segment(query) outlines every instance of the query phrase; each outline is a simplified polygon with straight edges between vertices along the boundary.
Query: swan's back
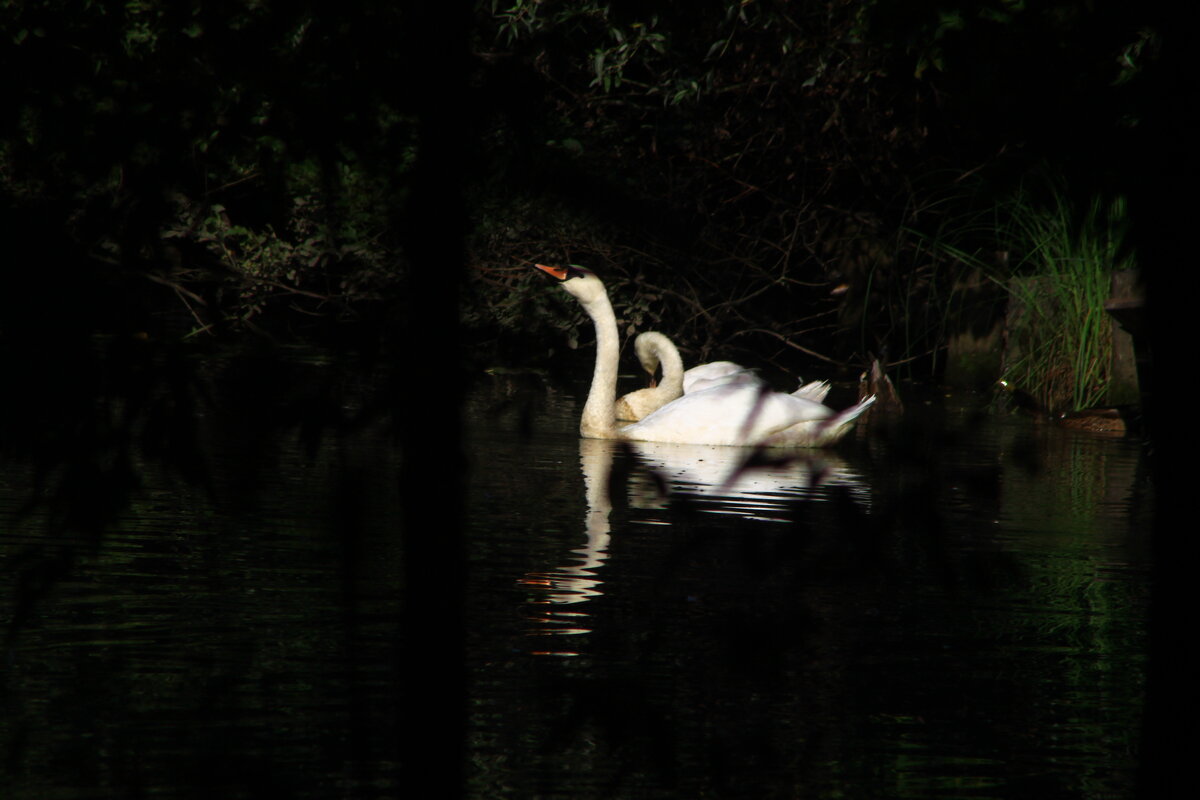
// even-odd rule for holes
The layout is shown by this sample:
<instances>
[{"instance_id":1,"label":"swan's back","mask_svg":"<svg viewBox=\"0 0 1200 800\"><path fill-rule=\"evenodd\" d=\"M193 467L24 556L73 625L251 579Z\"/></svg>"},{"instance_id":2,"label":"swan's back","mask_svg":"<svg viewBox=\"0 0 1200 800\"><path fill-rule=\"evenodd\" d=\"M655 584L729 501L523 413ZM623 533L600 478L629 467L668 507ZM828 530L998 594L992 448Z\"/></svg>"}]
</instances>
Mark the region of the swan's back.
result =
<instances>
[{"instance_id":1,"label":"swan's back","mask_svg":"<svg viewBox=\"0 0 1200 800\"><path fill-rule=\"evenodd\" d=\"M715 361L698 365L687 370L683 374L683 390L685 394L709 388L718 384L721 380L739 373L745 373L746 369L737 363L726 361Z\"/></svg>"}]
</instances>

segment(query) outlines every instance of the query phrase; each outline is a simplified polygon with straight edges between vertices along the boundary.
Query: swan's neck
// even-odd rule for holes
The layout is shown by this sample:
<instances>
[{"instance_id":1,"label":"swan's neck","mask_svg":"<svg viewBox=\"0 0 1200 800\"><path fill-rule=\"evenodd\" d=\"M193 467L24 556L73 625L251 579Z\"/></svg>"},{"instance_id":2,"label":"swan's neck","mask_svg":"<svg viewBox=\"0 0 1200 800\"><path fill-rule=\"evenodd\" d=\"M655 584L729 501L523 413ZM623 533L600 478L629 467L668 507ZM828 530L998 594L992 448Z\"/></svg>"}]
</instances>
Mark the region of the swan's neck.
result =
<instances>
[{"instance_id":1,"label":"swan's neck","mask_svg":"<svg viewBox=\"0 0 1200 800\"><path fill-rule=\"evenodd\" d=\"M606 295L588 304L584 307L594 324L597 342L596 358L592 382L583 410L580 426L581 435L588 438L616 438L615 405L618 367L619 363L619 337L615 314Z\"/></svg>"},{"instance_id":2,"label":"swan's neck","mask_svg":"<svg viewBox=\"0 0 1200 800\"><path fill-rule=\"evenodd\" d=\"M660 387L665 395L673 399L683 394L683 382L684 370L681 357L675 345L666 336L656 337L654 342L662 369L663 377Z\"/></svg>"}]
</instances>

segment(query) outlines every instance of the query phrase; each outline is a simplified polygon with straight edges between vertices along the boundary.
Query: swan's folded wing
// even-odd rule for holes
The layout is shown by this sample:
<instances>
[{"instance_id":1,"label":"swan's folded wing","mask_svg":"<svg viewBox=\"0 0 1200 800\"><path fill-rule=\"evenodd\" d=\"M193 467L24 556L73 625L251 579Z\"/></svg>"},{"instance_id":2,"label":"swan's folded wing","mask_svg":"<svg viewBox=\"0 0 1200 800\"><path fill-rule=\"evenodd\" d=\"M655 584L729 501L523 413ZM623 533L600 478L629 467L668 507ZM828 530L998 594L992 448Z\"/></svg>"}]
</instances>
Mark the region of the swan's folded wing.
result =
<instances>
[{"instance_id":1,"label":"swan's folded wing","mask_svg":"<svg viewBox=\"0 0 1200 800\"><path fill-rule=\"evenodd\" d=\"M718 380L734 374L744 372L745 368L735 362L725 361L714 361L695 366L683 372L683 393L690 393L708 388L716 384Z\"/></svg>"},{"instance_id":2,"label":"swan's folded wing","mask_svg":"<svg viewBox=\"0 0 1200 800\"><path fill-rule=\"evenodd\" d=\"M823 405L770 390L761 384L727 383L683 396L662 407L639 422L621 429L620 433L623 438L639 441L748 446L759 444L766 438L801 422L820 420L830 417L833 412Z\"/></svg>"}]
</instances>

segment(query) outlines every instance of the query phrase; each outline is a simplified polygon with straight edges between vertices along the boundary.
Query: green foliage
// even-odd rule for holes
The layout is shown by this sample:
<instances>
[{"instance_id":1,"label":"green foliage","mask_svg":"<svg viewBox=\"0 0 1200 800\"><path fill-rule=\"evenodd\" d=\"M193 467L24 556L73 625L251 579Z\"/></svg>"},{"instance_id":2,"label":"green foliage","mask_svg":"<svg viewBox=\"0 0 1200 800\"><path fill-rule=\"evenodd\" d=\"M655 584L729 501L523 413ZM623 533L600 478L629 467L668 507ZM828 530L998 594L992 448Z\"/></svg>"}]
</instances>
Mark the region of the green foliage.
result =
<instances>
[{"instance_id":1,"label":"green foliage","mask_svg":"<svg viewBox=\"0 0 1200 800\"><path fill-rule=\"evenodd\" d=\"M1025 245L1014 267L1009 289L1028 317L1010 332L1010 347L1017 355L1006 363L1005 377L1017 385L1035 387L1044 406L1055 412L1096 407L1106 400L1112 356L1112 320L1103 307L1110 294L1112 271L1133 268L1133 257L1123 249L1127 214L1122 197L1107 202L1095 197L1079 216L1059 187L1046 205L1033 205L1024 194L1017 197L1011 213L1011 229L1004 232L1008 240ZM1025 274L1036 276L1032 281L1019 280Z\"/></svg>"},{"instance_id":2,"label":"green foliage","mask_svg":"<svg viewBox=\"0 0 1200 800\"><path fill-rule=\"evenodd\" d=\"M495 3L493 46L538 75L553 113L542 121L528 147L542 150L533 169L521 163L524 187L544 169L579 177L574 195L545 197L542 201L576 203L576 222L561 232L540 223L528 252L510 251L508 264L552 259L551 252L629 282L617 302L627 302L631 323L663 326L698 358L746 347L767 361L825 348L813 338L830 336L838 328L841 298L830 292L845 280L843 255L827 245L826 236L841 236L841 217L868 216L894 195L898 164L912 159L927 131L907 108L896 108L881 50L860 37L861 4L844 0L818 7L718 0L688 4L622 5L557 1ZM501 218L533 197L535 190L498 207ZM502 249L480 254L481 261L506 254ZM588 237L572 233L581 224L591 224ZM490 41L481 28L481 48Z\"/></svg>"},{"instance_id":3,"label":"green foliage","mask_svg":"<svg viewBox=\"0 0 1200 800\"><path fill-rule=\"evenodd\" d=\"M490 5L496 43L515 49L535 48L543 70L554 70L556 79L568 81L581 99L591 102L654 99L669 105L765 90L786 91L794 79L802 90L818 88L831 79L871 79L877 67L854 74L864 64L858 60L863 43L858 36L861 4L840 0L824 8L793 8L786 5L725 0L677 5L661 3L620 7L596 0L493 0ZM571 62L561 63L561 53L576 54Z\"/></svg>"},{"instance_id":4,"label":"green foliage","mask_svg":"<svg viewBox=\"0 0 1200 800\"><path fill-rule=\"evenodd\" d=\"M1144 69L1146 64L1156 55L1162 43L1162 38L1158 31L1147 27L1138 30L1133 40L1127 43L1122 49L1117 59L1118 73L1113 83L1118 86L1130 83Z\"/></svg>"},{"instance_id":5,"label":"green foliage","mask_svg":"<svg viewBox=\"0 0 1200 800\"><path fill-rule=\"evenodd\" d=\"M627 81L627 73L655 67L655 55L667 55L668 36L659 30L659 17L652 13L645 19L624 24L615 18L610 4L588 0L581 2L545 2L541 0L514 0L510 3L494 0L490 7L497 22L497 36L505 45L512 45L523 39L541 35L549 31L596 40L590 49L589 62L594 76L588 86L608 92L621 87ZM636 81L642 88L651 89L650 85L643 81Z\"/></svg>"},{"instance_id":6,"label":"green foliage","mask_svg":"<svg viewBox=\"0 0 1200 800\"><path fill-rule=\"evenodd\" d=\"M1008 336L1003 379L1033 395L1042 406L1055 413L1094 407L1105 402L1112 356L1111 319L1103 307L1110 294L1112 272L1136 267L1133 254L1126 248L1127 210L1124 198L1092 198L1082 211L1072 203L1066 186L1058 179L1039 184L1022 183L1016 190L979 211L943 218L939 230L933 235L916 234L928 246L931 257L942 257L961 268L978 269L1009 295Z\"/></svg>"},{"instance_id":7,"label":"green foliage","mask_svg":"<svg viewBox=\"0 0 1200 800\"><path fill-rule=\"evenodd\" d=\"M385 192L352 166L340 164L339 191L325 192L314 164L303 163L288 171L292 175L288 192L291 204L280 231L269 225L249 226L237 223L234 213L221 203L198 203L180 194L174 197L176 212L162 234L163 240L179 246L189 244L208 253L203 261L217 266L214 273L230 289L224 313L247 324L279 299L313 314L339 314L359 302L379 299L382 291L394 285L397 276L392 265L395 256L385 244L388 221L378 202ZM201 320L200 311L192 306L191 311ZM209 329L211 319L196 331Z\"/></svg>"},{"instance_id":8,"label":"green foliage","mask_svg":"<svg viewBox=\"0 0 1200 800\"><path fill-rule=\"evenodd\" d=\"M823 4L727 0L621 3L592 0L489 0L474 5L469 96L445 97L419 54L435 31L421 29L420 5L357 0L331 5L134 1L121 4L44 0L0 7L0 36L6 73L28 77L0 84L0 201L29 208L89 259L135 284L164 283L198 330L237 329L325 316L335 320L406 291L404 234L422 110L459 103L479 149L459 153L476 231L470 242L471 278L462 319L473 328L529 332L561 327L562 309L531 289L530 262L581 262L606 276L628 328L667 327L696 358L744 347L767 361L797 354L843 363L886 347L908 359L935 349L945 281L894 232L917 213L909 175L931 171L929 145L937 131L942 164L976 163L972 145L1018 148L994 102L1038 90L1041 58L1022 56L1025 33L1044 25L1041 53L1085 54L1079 74L1112 80L1116 53L1122 80L1139 73L1158 47L1157 33L1122 21L1099 46L1075 41L1072 21L1093 18L1083 4L1060 0L1047 6L992 0L978 7L837 0ZM972 129L953 115L972 96L983 98L984 123ZM1059 118L1032 110L1041 131L1057 131Z\"/></svg>"},{"instance_id":9,"label":"green foliage","mask_svg":"<svg viewBox=\"0 0 1200 800\"><path fill-rule=\"evenodd\" d=\"M359 11L383 32L398 25L402 16L370 2L349 3L342 13L317 14L310 8L277 9L260 2L178 4L133 0L118 7L103 3L71 4L49 1L6 6L0 13L0 41L6 41L6 69L32 78L6 85L0 109L8 124L0 129L0 199L34 209L93 263L119 269L134 284L149 280L169 287L199 331L266 325L265 309L277 310L276 327L288 327L287 316L336 318L396 287L399 278L395 213L404 204L406 186L395 178L411 169L415 133L402 91L362 76L397 72L406 55L372 47L347 60L348 40L363 41L364 30L345 25Z\"/></svg>"},{"instance_id":10,"label":"green foliage","mask_svg":"<svg viewBox=\"0 0 1200 800\"><path fill-rule=\"evenodd\" d=\"M545 340L549 350L557 350L564 341L572 350L592 338L592 325L578 304L556 290L531 267L536 263L564 264L579 263L601 274L608 288L618 317L626 323L626 335L653 327L658 320L647 309L647 294L631 283L628 266L639 258L628 248L612 244L620 235L576 210L532 197L521 197L500 203L496 197L479 199L478 220L468 244L473 279L468 285L462 312L464 323L471 328L498 327L530 341Z\"/></svg>"}]
</instances>

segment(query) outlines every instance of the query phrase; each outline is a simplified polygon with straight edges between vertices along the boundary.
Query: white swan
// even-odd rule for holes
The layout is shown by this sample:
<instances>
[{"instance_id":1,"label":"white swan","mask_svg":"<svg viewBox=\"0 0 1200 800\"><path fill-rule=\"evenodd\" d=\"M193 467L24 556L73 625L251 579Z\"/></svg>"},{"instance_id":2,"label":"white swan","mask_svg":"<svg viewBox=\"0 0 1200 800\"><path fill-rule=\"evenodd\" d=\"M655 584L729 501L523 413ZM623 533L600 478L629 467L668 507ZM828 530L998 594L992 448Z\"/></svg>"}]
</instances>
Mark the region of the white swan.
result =
<instances>
[{"instance_id":1,"label":"white swan","mask_svg":"<svg viewBox=\"0 0 1200 800\"><path fill-rule=\"evenodd\" d=\"M761 384L761 379L755 371L730 361L715 361L699 365L684 371L681 358L676 347L668 337L658 332L644 332L635 339L635 352L642 367L651 377L652 387L634 391L619 398L616 405L617 420L637 421L682 395L730 383ZM799 387L792 394L796 397L822 403L830 390L828 381L812 381ZM654 376L661 364L663 376L661 383L654 385Z\"/></svg>"},{"instance_id":2,"label":"white swan","mask_svg":"<svg viewBox=\"0 0 1200 800\"><path fill-rule=\"evenodd\" d=\"M735 363L726 361L710 362L684 371L679 351L670 339L662 333L652 331L639 334L635 341L635 352L643 368L650 376L651 386L621 396L616 403L616 419L624 421L637 421L684 394L733 381L755 382L759 379L750 371ZM656 384L654 377L661 364L663 380Z\"/></svg>"},{"instance_id":3,"label":"white swan","mask_svg":"<svg viewBox=\"0 0 1200 800\"><path fill-rule=\"evenodd\" d=\"M837 413L819 403L770 390L760 383L727 383L681 396L634 424L618 428L615 413L617 376L619 359L619 338L615 315L603 284L592 272L576 267L535 266L558 281L563 288L579 300L596 327L597 349L593 377L580 422L580 434L587 438L621 438L636 441L743 446L752 445L800 447L831 445L849 430L855 418L875 401L872 396L851 408Z\"/></svg>"}]
</instances>

